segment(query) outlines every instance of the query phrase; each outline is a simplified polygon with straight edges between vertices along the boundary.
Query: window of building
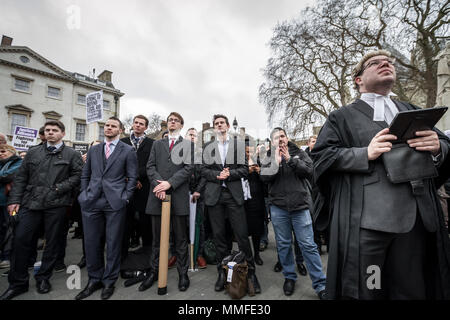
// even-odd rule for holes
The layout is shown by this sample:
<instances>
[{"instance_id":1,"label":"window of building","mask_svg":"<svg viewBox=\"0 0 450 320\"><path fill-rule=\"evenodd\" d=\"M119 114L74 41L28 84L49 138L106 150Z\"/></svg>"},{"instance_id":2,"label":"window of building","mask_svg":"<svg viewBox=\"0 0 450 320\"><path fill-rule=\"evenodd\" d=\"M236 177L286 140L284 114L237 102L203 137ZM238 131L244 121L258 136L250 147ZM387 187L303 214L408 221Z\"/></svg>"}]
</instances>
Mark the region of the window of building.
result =
<instances>
[{"instance_id":1,"label":"window of building","mask_svg":"<svg viewBox=\"0 0 450 320\"><path fill-rule=\"evenodd\" d=\"M110 101L106 100L103 100L103 109L106 110L110 110Z\"/></svg>"},{"instance_id":2,"label":"window of building","mask_svg":"<svg viewBox=\"0 0 450 320\"><path fill-rule=\"evenodd\" d=\"M75 140L78 141L85 141L86 128L86 124L82 123L76 123L76 135Z\"/></svg>"},{"instance_id":3,"label":"window of building","mask_svg":"<svg viewBox=\"0 0 450 320\"><path fill-rule=\"evenodd\" d=\"M17 91L18 90L26 92L30 92L31 90L31 82L30 80L26 80L17 78L15 78L14 87Z\"/></svg>"},{"instance_id":4,"label":"window of building","mask_svg":"<svg viewBox=\"0 0 450 320\"><path fill-rule=\"evenodd\" d=\"M104 141L104 126L103 124L99 124L98 140L100 141Z\"/></svg>"},{"instance_id":5,"label":"window of building","mask_svg":"<svg viewBox=\"0 0 450 320\"><path fill-rule=\"evenodd\" d=\"M48 90L47 95L50 97L56 98L60 98L61 96L61 89L59 88L48 86Z\"/></svg>"},{"instance_id":6,"label":"window of building","mask_svg":"<svg viewBox=\"0 0 450 320\"><path fill-rule=\"evenodd\" d=\"M86 104L86 95L80 94L78 94L77 97L77 103L80 104Z\"/></svg>"},{"instance_id":7,"label":"window of building","mask_svg":"<svg viewBox=\"0 0 450 320\"><path fill-rule=\"evenodd\" d=\"M14 134L14 130L16 126L27 126L27 116L23 114L19 114L13 113L11 115L11 132L12 136Z\"/></svg>"}]
</instances>

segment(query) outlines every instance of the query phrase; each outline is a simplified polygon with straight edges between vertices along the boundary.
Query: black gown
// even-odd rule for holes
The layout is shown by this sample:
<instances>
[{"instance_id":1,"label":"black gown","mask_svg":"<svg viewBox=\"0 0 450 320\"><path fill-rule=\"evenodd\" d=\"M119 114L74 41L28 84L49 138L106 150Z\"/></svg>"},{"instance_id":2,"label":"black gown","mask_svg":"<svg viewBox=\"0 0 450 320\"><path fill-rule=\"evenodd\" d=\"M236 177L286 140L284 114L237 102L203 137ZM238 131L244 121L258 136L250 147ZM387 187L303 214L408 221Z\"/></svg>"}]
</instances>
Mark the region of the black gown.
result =
<instances>
[{"instance_id":1,"label":"black gown","mask_svg":"<svg viewBox=\"0 0 450 320\"><path fill-rule=\"evenodd\" d=\"M358 112L351 104L331 113L320 133L316 144L311 153L314 164L314 180L319 188L320 192L314 203L313 217L317 228L324 231L328 225L330 229L330 244L327 273L327 289L330 299L336 299L347 297L358 299L359 249L359 232L361 220L361 200L363 188L363 174L336 172L329 170L338 157L340 148L348 148L359 146L360 142L356 129L358 125L355 121L354 112ZM434 204L429 209L434 211L438 228L435 239L429 243L430 251L435 253L426 263L434 270L427 275L435 275L427 278L427 282L431 288L428 292L427 298L434 299L450 299L450 243L447 232L443 223L443 213L438 201L436 190L432 180L424 180L426 191ZM441 174L444 170L448 178L448 157L440 168ZM439 131L435 130L443 141L449 143L449 139ZM408 104L409 109L418 108Z\"/></svg>"},{"instance_id":2,"label":"black gown","mask_svg":"<svg viewBox=\"0 0 450 320\"><path fill-rule=\"evenodd\" d=\"M251 199L245 200L245 208L247 219L248 232L249 236L261 236L264 232L264 220L267 215L264 199L264 183L260 180L260 176L257 172L253 172L249 174L248 179L250 189Z\"/></svg>"}]
</instances>

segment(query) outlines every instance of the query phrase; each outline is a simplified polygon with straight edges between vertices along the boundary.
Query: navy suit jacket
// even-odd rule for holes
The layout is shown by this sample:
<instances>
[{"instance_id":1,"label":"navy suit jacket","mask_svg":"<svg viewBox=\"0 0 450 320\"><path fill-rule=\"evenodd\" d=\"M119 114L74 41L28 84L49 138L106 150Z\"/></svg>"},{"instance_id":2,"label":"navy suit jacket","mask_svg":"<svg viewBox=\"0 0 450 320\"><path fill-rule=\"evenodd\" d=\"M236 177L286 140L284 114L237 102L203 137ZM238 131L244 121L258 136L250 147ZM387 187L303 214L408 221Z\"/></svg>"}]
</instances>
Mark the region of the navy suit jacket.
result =
<instances>
[{"instance_id":1,"label":"navy suit jacket","mask_svg":"<svg viewBox=\"0 0 450 320\"><path fill-rule=\"evenodd\" d=\"M136 152L131 146L119 141L109 159L104 163L104 143L96 145L89 149L86 164L84 165L81 177L81 192L78 198L80 205L82 209L88 209L94 206L96 201L104 194L109 204L113 210L119 210L126 206L127 202L132 196L137 183L138 165Z\"/></svg>"}]
</instances>

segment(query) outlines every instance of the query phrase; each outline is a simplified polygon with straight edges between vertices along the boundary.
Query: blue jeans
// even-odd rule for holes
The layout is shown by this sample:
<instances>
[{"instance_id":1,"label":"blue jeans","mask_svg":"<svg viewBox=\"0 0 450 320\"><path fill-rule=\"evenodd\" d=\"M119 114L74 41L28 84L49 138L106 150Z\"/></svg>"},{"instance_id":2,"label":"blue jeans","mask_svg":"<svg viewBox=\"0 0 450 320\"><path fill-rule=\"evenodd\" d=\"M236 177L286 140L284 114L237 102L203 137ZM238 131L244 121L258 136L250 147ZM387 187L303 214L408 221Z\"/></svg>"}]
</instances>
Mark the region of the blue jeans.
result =
<instances>
[{"instance_id":1,"label":"blue jeans","mask_svg":"<svg viewBox=\"0 0 450 320\"><path fill-rule=\"evenodd\" d=\"M314 290L318 293L325 289L326 281L326 277L322 270L322 266L321 259L314 241L314 236L312 226L312 222L309 210L302 210L290 212L284 210L271 204L271 214L279 258L283 269L283 274L285 278L294 280L298 279L295 270L295 265L292 247L292 231L293 229L304 258L305 264L310 276Z\"/></svg>"}]
</instances>

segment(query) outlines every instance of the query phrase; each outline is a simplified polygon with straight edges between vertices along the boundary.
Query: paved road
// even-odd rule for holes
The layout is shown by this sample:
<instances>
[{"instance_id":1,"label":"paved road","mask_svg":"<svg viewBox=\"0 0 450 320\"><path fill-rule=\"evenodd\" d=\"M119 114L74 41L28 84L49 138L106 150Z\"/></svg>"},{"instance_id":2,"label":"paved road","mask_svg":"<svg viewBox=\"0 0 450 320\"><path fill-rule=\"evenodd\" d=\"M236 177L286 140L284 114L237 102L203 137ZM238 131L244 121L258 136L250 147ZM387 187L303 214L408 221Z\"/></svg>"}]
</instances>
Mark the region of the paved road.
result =
<instances>
[{"instance_id":1,"label":"paved road","mask_svg":"<svg viewBox=\"0 0 450 320\"><path fill-rule=\"evenodd\" d=\"M217 275L216 267L209 264L207 268L194 272L189 272L190 286L186 292L180 292L177 287L178 279L176 268L170 269L168 277L168 295L161 296L157 294L157 282L145 292L138 292L138 285L126 288L123 285L124 280L119 278L116 284L116 290L111 299L122 300L230 300L229 296L222 292L214 292L214 285ZM295 293L287 298L283 293L282 287L284 280L282 273L277 273L272 270L276 260L276 248L271 227L269 233L269 247L260 254L265 264L257 267L257 275L262 288L262 293L252 297L246 296L242 300L318 300L317 296L312 287L309 276L298 276ZM36 292L34 278L30 279L30 291L16 298L16 300L72 300L81 290L69 290L66 283L70 274L64 272L54 274L51 280L52 290L49 294L41 295ZM67 255L65 261L66 265L75 265L79 260L82 253L81 240L71 238L73 234L69 234L68 240ZM88 278L86 268L81 270L81 289L87 284ZM8 287L7 277L0 277L0 287L1 293ZM101 298L99 290L86 300L97 300ZM321 255L323 266L326 273L327 254ZM40 250L38 260L42 254Z\"/></svg>"}]
</instances>

